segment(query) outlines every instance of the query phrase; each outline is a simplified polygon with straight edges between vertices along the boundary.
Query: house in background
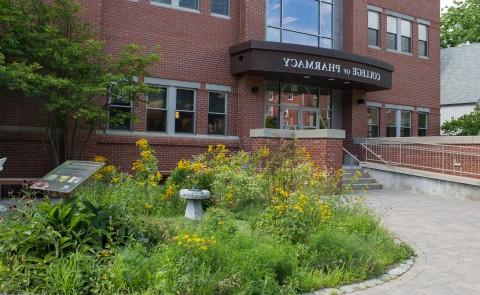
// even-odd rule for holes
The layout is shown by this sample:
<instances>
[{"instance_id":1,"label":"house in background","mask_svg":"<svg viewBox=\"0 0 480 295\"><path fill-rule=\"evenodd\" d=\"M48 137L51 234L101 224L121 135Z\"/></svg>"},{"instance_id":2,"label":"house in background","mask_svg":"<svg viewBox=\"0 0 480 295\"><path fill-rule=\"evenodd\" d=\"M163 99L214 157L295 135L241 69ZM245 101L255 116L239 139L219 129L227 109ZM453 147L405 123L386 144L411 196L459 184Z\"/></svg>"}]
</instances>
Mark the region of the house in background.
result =
<instances>
[{"instance_id":1,"label":"house in background","mask_svg":"<svg viewBox=\"0 0 480 295\"><path fill-rule=\"evenodd\" d=\"M452 119L456 119L466 114L471 113L474 109L476 104L480 102L480 43L475 43L444 49L441 50L441 124Z\"/></svg>"}]
</instances>

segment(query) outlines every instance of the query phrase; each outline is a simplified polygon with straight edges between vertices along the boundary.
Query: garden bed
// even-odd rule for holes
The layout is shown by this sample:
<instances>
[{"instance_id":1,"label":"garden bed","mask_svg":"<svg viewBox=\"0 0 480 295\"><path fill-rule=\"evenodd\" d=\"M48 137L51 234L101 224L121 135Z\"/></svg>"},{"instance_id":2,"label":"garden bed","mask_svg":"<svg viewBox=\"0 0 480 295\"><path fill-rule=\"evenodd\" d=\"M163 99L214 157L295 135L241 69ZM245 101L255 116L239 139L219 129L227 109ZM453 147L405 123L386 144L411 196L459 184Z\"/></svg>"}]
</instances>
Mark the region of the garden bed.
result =
<instances>
[{"instance_id":1,"label":"garden bed","mask_svg":"<svg viewBox=\"0 0 480 295\"><path fill-rule=\"evenodd\" d=\"M137 143L141 156L132 166L133 176L116 171L115 167L107 165L86 185L79 190L75 199L56 203L46 201L34 205L28 201L3 216L0 222L0 292L13 293L62 294L298 294L325 288L331 288L375 278L414 254L406 244L396 242L394 236L381 226L380 220L365 207L361 198L349 196L341 187L342 171L321 171L310 162L307 155L293 143L272 156L266 148L254 154L230 153L222 146L212 147L204 154L190 161L181 161L164 185L158 185L160 178L154 152L144 139ZM201 222L184 219L185 201L178 197L179 189L193 187L211 190L213 199L204 203L205 214ZM97 161L107 161L99 156Z\"/></svg>"}]
</instances>

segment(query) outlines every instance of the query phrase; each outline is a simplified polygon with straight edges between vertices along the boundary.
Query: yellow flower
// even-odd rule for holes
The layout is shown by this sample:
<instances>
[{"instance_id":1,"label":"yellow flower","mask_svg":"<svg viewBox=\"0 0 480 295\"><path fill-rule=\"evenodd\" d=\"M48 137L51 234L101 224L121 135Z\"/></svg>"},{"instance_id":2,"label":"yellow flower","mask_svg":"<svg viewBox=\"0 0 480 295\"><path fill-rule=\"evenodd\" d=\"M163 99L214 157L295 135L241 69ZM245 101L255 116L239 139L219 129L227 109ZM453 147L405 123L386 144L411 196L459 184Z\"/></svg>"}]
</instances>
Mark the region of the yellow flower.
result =
<instances>
[{"instance_id":1,"label":"yellow flower","mask_svg":"<svg viewBox=\"0 0 480 295\"><path fill-rule=\"evenodd\" d=\"M153 205L149 203L145 204L144 208L145 206L145 209L152 209L153 207Z\"/></svg>"},{"instance_id":2,"label":"yellow flower","mask_svg":"<svg viewBox=\"0 0 480 295\"><path fill-rule=\"evenodd\" d=\"M104 175L101 173L95 173L93 176L94 180L97 180L98 181L103 179Z\"/></svg>"},{"instance_id":3,"label":"yellow flower","mask_svg":"<svg viewBox=\"0 0 480 295\"><path fill-rule=\"evenodd\" d=\"M137 160L132 164L132 168L130 168L134 171L139 171L143 169L144 165L141 161Z\"/></svg>"},{"instance_id":4,"label":"yellow flower","mask_svg":"<svg viewBox=\"0 0 480 295\"><path fill-rule=\"evenodd\" d=\"M189 169L190 167L190 162L189 162L185 160L180 160L177 165L177 169L181 169L179 170L185 169Z\"/></svg>"},{"instance_id":5,"label":"yellow flower","mask_svg":"<svg viewBox=\"0 0 480 295\"><path fill-rule=\"evenodd\" d=\"M264 146L265 147L262 147L259 151L260 156L263 158L268 158L269 156L269 154L270 152L268 147Z\"/></svg>"},{"instance_id":6,"label":"yellow flower","mask_svg":"<svg viewBox=\"0 0 480 295\"><path fill-rule=\"evenodd\" d=\"M201 245L200 250L205 251L209 250L208 249L208 246L204 246L206 245L202 246Z\"/></svg>"},{"instance_id":7,"label":"yellow flower","mask_svg":"<svg viewBox=\"0 0 480 295\"><path fill-rule=\"evenodd\" d=\"M209 145L208 148L208 153L213 153L214 149L213 145Z\"/></svg>"},{"instance_id":8,"label":"yellow flower","mask_svg":"<svg viewBox=\"0 0 480 295\"><path fill-rule=\"evenodd\" d=\"M100 155L96 155L94 158L95 163L96 162L103 163L105 163L107 160L108 159Z\"/></svg>"},{"instance_id":9,"label":"yellow flower","mask_svg":"<svg viewBox=\"0 0 480 295\"><path fill-rule=\"evenodd\" d=\"M115 176L117 177L113 177L111 181L111 183L115 184L119 182L119 177Z\"/></svg>"},{"instance_id":10,"label":"yellow flower","mask_svg":"<svg viewBox=\"0 0 480 295\"><path fill-rule=\"evenodd\" d=\"M140 148L141 149L148 149L149 147L149 143L147 139L143 138L141 139L140 139L136 142L136 146Z\"/></svg>"},{"instance_id":11,"label":"yellow flower","mask_svg":"<svg viewBox=\"0 0 480 295\"><path fill-rule=\"evenodd\" d=\"M103 169L105 173L114 173L116 171L116 167L113 165L108 165L103 168Z\"/></svg>"}]
</instances>

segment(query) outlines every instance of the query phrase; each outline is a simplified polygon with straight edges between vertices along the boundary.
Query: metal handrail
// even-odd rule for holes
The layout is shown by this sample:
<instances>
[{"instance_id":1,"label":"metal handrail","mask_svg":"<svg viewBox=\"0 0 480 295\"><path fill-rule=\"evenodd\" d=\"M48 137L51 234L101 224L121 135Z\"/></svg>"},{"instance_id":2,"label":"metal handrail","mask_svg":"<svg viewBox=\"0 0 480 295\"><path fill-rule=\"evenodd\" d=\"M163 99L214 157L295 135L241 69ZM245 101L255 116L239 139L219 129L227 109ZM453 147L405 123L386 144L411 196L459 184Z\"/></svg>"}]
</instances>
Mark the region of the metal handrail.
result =
<instances>
[{"instance_id":1,"label":"metal handrail","mask_svg":"<svg viewBox=\"0 0 480 295\"><path fill-rule=\"evenodd\" d=\"M365 162L371 161L376 162L380 161L387 165L396 166L410 167L415 169L431 171L440 171L441 173L468 176L480 177L480 148L457 145L424 143L413 141L403 141L388 139L372 138L374 139L368 139L360 145L365 149ZM379 152L383 153L380 156Z\"/></svg>"}]
</instances>

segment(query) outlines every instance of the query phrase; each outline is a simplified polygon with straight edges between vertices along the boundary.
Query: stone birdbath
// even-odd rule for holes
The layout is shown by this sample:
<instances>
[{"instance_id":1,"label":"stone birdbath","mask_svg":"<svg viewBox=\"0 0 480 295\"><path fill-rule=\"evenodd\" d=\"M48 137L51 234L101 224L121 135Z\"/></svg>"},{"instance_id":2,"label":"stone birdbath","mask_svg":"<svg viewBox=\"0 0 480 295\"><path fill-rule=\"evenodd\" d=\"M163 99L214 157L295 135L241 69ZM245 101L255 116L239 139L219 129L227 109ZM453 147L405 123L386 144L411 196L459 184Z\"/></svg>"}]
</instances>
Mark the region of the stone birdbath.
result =
<instances>
[{"instance_id":1,"label":"stone birdbath","mask_svg":"<svg viewBox=\"0 0 480 295\"><path fill-rule=\"evenodd\" d=\"M185 213L185 217L192 220L201 220L203 213L202 204L202 200L210 199L210 193L208 190L190 189L181 189L180 192L180 197L187 200L187 204Z\"/></svg>"}]
</instances>

